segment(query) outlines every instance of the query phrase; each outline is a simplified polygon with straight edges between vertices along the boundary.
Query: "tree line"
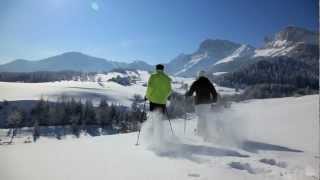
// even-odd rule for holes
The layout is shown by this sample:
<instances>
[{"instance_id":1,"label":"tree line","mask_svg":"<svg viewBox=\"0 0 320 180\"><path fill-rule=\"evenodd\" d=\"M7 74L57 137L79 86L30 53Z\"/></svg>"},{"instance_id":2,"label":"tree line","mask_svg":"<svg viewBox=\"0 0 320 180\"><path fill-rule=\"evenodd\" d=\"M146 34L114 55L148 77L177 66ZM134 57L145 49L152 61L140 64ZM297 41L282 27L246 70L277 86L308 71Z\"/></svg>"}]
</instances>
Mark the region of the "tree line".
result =
<instances>
[{"instance_id":1,"label":"tree line","mask_svg":"<svg viewBox=\"0 0 320 180\"><path fill-rule=\"evenodd\" d=\"M26 127L33 127L33 137L35 141L41 134L40 131L41 127L67 127L71 129L71 133L78 137L82 131L91 135L99 135L102 133L99 129L110 132L115 133L136 131L138 128L138 124L146 119L146 114L141 107L141 97L135 95L131 108L107 102L105 99L101 99L98 106L94 106L91 100L76 100L72 98L62 97L56 102L52 102L42 99L39 100L33 107L28 110L21 108L13 107L6 105L11 102L6 102L2 103L0 111L6 111L6 121L1 128L9 128L12 137L14 137L19 128ZM55 136L59 138L63 135L61 132L56 132ZM6 109L6 106L11 110Z\"/></svg>"},{"instance_id":2,"label":"tree line","mask_svg":"<svg viewBox=\"0 0 320 180\"><path fill-rule=\"evenodd\" d=\"M0 104L0 115L5 121L4 123L0 123L0 128L6 128L10 129L8 134L13 140L20 128L27 127L31 128L34 141L35 141L42 135L54 136L59 139L66 134L72 134L79 138L81 133L86 133L95 136L103 134L118 133L124 133L136 131L140 128L140 124L147 119L147 103L144 107L144 99L139 95L133 95L131 107L127 107L109 102L105 99L101 99L98 105L94 106L92 100L77 100L63 96L59 98L56 102L51 102L47 100L41 99L35 103L32 107L28 109L15 106L10 106L11 102L5 101ZM173 92L170 98L170 102L167 110L169 118L185 117L186 112L190 112L194 111L192 103L192 99L186 99L183 95ZM41 129L45 128L48 132L43 133ZM69 132L65 132L67 128Z\"/></svg>"},{"instance_id":3,"label":"tree line","mask_svg":"<svg viewBox=\"0 0 320 180\"><path fill-rule=\"evenodd\" d=\"M317 69L304 62L296 60L292 58L284 57L275 57L275 59L265 60L261 60L253 64L248 65L241 68L240 70L213 78L213 81L222 86L230 87L238 89L244 89L241 99L262 98L281 97L297 95L302 95L315 93L319 88L319 83L318 81L319 73Z\"/></svg>"},{"instance_id":4,"label":"tree line","mask_svg":"<svg viewBox=\"0 0 320 180\"><path fill-rule=\"evenodd\" d=\"M36 72L0 72L0 81L5 82L21 82L32 83L49 82L58 81L69 80L73 80L88 81L93 80L93 76L97 73L92 72L90 73L79 72L75 71L56 71L58 72L50 71L38 71Z\"/></svg>"}]
</instances>

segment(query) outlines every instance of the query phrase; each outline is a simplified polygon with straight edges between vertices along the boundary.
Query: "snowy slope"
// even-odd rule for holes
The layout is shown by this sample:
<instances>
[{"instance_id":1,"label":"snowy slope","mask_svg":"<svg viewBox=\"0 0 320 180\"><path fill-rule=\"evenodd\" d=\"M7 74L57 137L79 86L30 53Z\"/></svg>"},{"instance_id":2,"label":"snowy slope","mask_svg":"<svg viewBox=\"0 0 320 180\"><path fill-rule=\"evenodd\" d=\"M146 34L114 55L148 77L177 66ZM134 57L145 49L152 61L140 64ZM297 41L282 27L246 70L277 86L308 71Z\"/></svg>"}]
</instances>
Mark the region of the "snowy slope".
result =
<instances>
[{"instance_id":1,"label":"snowy slope","mask_svg":"<svg viewBox=\"0 0 320 180\"><path fill-rule=\"evenodd\" d=\"M241 49L241 44L240 44L226 40L216 39L207 39L200 43L199 47L194 53L190 54L184 54L180 55L172 60L167 64L168 69L170 73L176 76L186 76L190 77L195 75L199 70L206 70L217 61L221 60L230 56L234 53L240 54L239 50L240 51L246 51L244 45ZM248 47L250 46L245 46Z\"/></svg>"},{"instance_id":2,"label":"snowy slope","mask_svg":"<svg viewBox=\"0 0 320 180\"><path fill-rule=\"evenodd\" d=\"M192 68L196 65L202 61L206 60L207 57L208 59L208 54L206 53L202 53L204 54L198 54L192 55L190 61L185 64L184 64L182 69L175 73L173 74L178 75L179 75L187 71Z\"/></svg>"},{"instance_id":3,"label":"snowy slope","mask_svg":"<svg viewBox=\"0 0 320 180\"><path fill-rule=\"evenodd\" d=\"M95 103L99 102L101 98L105 98L112 102L127 106L131 106L133 95L138 94L144 97L146 90L146 85L150 74L146 71L136 70L138 71L125 71L125 73L115 72L111 72L107 74L98 74L93 78L96 82L87 81L83 82L79 81L64 81L58 82L36 83L20 83L0 82L0 100L38 100L42 97L49 100L54 101L62 95L64 95L80 99L90 98ZM189 85L194 81L194 78L175 77L171 76L173 82L172 86L174 90L181 93L185 93L186 90L182 88L183 84L185 83ZM124 86L109 80L118 76L121 77L129 77L136 80L135 83L128 86ZM221 95L229 94L234 94L236 93L234 89L216 86Z\"/></svg>"},{"instance_id":4,"label":"snowy slope","mask_svg":"<svg viewBox=\"0 0 320 180\"><path fill-rule=\"evenodd\" d=\"M254 57L266 56L269 57L281 56L285 56L290 52L297 46L294 45L289 47L284 46L278 47L267 48L257 49L255 51Z\"/></svg>"},{"instance_id":5,"label":"snowy slope","mask_svg":"<svg viewBox=\"0 0 320 180\"><path fill-rule=\"evenodd\" d=\"M234 51L231 55L224 58L216 62L214 65L225 63L226 63L236 60L238 58L246 57L250 58L254 53L254 48L248 45L241 45L238 49Z\"/></svg>"},{"instance_id":6,"label":"snowy slope","mask_svg":"<svg viewBox=\"0 0 320 180\"><path fill-rule=\"evenodd\" d=\"M101 98L105 98L111 101L111 102L118 103L123 105L130 106L133 95L136 94L144 95L145 87L139 85L123 86L114 82L103 82L101 83L93 82L65 81L61 82L39 83L14 83L0 82L0 89L1 93L0 98L3 100L39 100L41 97L54 101L61 96L64 95L71 97L82 99L87 98L91 99L95 102L99 101Z\"/></svg>"},{"instance_id":7,"label":"snowy slope","mask_svg":"<svg viewBox=\"0 0 320 180\"><path fill-rule=\"evenodd\" d=\"M130 179L134 180L155 179L163 180L172 179L223 179L227 180L236 179L250 180L265 179L291 180L293 179L306 180L319 179L317 170L319 161L317 146L319 126L317 113L319 108L318 104L319 96L315 95L296 98L288 98L261 100L255 100L243 103L234 103L229 110L223 110L213 115L220 117L225 125L232 125L237 128L232 131L232 126L225 128L220 135L221 139L229 142L233 134L243 138L240 145L211 142L205 142L200 138L194 135L193 129L195 128L196 118L191 115L192 119L187 122L187 133L183 134L183 120L172 120L176 136L171 138L168 122L164 122L167 139L166 144L159 144L156 149L145 140L150 134L143 128L140 146L133 146L136 142L136 133L94 137L82 136L78 139L70 137L61 140L42 138L36 143L24 144L17 139L15 144L8 146L0 145L0 179L11 180L39 180L45 179L50 180L81 179ZM244 141L247 139L251 140L251 142ZM149 121L142 127L146 127Z\"/></svg>"},{"instance_id":8,"label":"snowy slope","mask_svg":"<svg viewBox=\"0 0 320 180\"><path fill-rule=\"evenodd\" d=\"M3 100L38 100L42 97L49 100L54 101L58 98L63 95L79 99L83 99L87 98L93 100L94 103L98 103L100 99L105 98L109 101L115 103L127 106L131 106L131 101L134 95L137 94L141 95L143 97L146 90L146 86L143 86L147 81L149 74L147 71L142 71L138 70L136 71L126 71L122 73L118 72L112 72L105 74L97 74L94 78L93 76L94 81L62 81L58 82L36 83L18 83L0 82L0 92L1 90L0 99ZM128 86L124 86L117 83L108 80L119 76L120 77L130 77L137 80L134 84Z\"/></svg>"}]
</instances>

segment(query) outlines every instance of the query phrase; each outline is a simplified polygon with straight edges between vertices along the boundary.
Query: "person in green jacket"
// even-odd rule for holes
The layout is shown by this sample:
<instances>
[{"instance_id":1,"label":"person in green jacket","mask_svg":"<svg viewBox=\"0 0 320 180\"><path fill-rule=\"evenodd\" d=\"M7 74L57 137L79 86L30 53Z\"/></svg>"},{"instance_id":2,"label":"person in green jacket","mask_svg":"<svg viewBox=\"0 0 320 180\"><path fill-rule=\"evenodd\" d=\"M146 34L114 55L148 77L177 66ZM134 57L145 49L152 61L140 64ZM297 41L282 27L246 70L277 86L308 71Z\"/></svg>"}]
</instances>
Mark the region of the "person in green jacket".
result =
<instances>
[{"instance_id":1,"label":"person in green jacket","mask_svg":"<svg viewBox=\"0 0 320 180\"><path fill-rule=\"evenodd\" d=\"M162 64L158 64L157 66L156 64L156 72L152 73L148 81L148 84L146 93L145 100L149 100L150 104L150 111L159 110L164 114L165 112L166 107L166 103L170 94L171 94L172 89L171 88L171 80L169 76L164 72L164 67Z\"/></svg>"}]
</instances>

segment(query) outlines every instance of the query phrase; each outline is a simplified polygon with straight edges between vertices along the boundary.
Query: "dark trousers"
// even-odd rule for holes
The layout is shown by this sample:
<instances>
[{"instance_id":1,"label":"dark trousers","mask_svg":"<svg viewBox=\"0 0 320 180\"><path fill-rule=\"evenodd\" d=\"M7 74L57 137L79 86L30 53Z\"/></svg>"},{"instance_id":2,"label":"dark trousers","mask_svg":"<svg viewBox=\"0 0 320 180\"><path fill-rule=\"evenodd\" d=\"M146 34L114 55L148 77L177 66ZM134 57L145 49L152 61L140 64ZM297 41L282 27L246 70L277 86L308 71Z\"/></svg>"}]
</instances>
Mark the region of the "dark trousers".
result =
<instances>
[{"instance_id":1,"label":"dark trousers","mask_svg":"<svg viewBox=\"0 0 320 180\"><path fill-rule=\"evenodd\" d=\"M150 111L160 110L159 111L164 114L165 114L166 106L165 104L159 104L151 102L150 103Z\"/></svg>"}]
</instances>

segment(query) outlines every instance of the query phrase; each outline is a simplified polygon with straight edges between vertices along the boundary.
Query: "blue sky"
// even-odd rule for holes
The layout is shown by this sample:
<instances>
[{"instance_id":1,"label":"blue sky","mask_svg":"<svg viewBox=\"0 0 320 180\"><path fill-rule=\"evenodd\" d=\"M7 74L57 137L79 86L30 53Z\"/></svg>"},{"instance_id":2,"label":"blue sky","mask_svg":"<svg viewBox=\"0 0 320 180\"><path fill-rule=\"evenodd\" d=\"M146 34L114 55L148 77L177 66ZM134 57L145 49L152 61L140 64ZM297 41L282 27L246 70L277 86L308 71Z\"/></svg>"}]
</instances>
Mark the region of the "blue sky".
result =
<instances>
[{"instance_id":1,"label":"blue sky","mask_svg":"<svg viewBox=\"0 0 320 180\"><path fill-rule=\"evenodd\" d=\"M194 0L57 0L0 0L0 64L19 58L36 60L69 51L79 51L87 54L112 60L128 62L135 60L143 60L149 63L167 62L181 53L191 53L196 50L201 42L207 38L225 39L260 47L265 36L276 32L289 25L299 26L314 30L318 30L318 11L317 0Z\"/></svg>"}]
</instances>

